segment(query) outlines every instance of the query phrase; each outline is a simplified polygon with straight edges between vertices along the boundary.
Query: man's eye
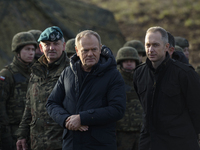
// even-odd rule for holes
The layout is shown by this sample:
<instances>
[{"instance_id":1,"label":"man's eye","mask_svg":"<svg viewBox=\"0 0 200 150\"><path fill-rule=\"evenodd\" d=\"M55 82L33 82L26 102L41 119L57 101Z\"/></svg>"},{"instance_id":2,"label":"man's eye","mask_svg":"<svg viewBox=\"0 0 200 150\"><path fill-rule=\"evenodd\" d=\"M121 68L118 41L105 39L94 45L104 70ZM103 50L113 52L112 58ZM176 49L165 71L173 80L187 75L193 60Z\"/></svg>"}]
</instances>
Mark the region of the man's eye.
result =
<instances>
[{"instance_id":1,"label":"man's eye","mask_svg":"<svg viewBox=\"0 0 200 150\"><path fill-rule=\"evenodd\" d=\"M93 50L92 48L92 51L96 51L97 49L98 48L94 48Z\"/></svg>"},{"instance_id":2,"label":"man's eye","mask_svg":"<svg viewBox=\"0 0 200 150\"><path fill-rule=\"evenodd\" d=\"M87 53L89 51L87 50L83 50L83 53Z\"/></svg>"}]
</instances>

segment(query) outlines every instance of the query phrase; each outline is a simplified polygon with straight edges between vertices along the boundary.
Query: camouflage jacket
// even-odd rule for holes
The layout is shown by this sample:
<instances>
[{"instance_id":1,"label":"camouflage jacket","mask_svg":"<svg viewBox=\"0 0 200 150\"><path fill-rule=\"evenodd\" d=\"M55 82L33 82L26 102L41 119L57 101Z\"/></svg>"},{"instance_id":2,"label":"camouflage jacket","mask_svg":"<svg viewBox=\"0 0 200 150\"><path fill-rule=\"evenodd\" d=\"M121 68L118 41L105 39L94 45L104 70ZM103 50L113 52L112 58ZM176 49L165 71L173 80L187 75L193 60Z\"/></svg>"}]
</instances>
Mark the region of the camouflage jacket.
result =
<instances>
[{"instance_id":1,"label":"camouflage jacket","mask_svg":"<svg viewBox=\"0 0 200 150\"><path fill-rule=\"evenodd\" d=\"M200 76L200 66L197 66L196 71Z\"/></svg>"},{"instance_id":2,"label":"camouflage jacket","mask_svg":"<svg viewBox=\"0 0 200 150\"><path fill-rule=\"evenodd\" d=\"M0 121L1 129L6 132L7 129L8 131L10 127L11 129L11 133L14 134L18 127L22 117L24 111L25 105L25 100L27 89L28 82L30 77L30 67L19 61L15 56L12 63L9 65L3 68L0 73L1 80L0 81Z\"/></svg>"},{"instance_id":3,"label":"camouflage jacket","mask_svg":"<svg viewBox=\"0 0 200 150\"><path fill-rule=\"evenodd\" d=\"M61 73L69 64L69 59L64 51L60 58L55 62L51 64L47 64L46 58L43 56L32 66L31 71L32 72L27 93L27 99L24 113L19 127L18 134L18 139L27 138L29 135L29 129L30 131L31 149L38 150L46 150L61 149L62 145L62 138L63 128L58 125L48 114L45 107L46 101L58 79Z\"/></svg>"},{"instance_id":4,"label":"camouflage jacket","mask_svg":"<svg viewBox=\"0 0 200 150\"><path fill-rule=\"evenodd\" d=\"M126 104L126 109L125 114L123 118L117 122L117 131L140 131L142 123L142 114L143 110L137 95L134 89L133 84L133 75L134 74L123 71L119 68L118 69L121 74L123 78L125 83L126 97L127 97Z\"/></svg>"}]
</instances>

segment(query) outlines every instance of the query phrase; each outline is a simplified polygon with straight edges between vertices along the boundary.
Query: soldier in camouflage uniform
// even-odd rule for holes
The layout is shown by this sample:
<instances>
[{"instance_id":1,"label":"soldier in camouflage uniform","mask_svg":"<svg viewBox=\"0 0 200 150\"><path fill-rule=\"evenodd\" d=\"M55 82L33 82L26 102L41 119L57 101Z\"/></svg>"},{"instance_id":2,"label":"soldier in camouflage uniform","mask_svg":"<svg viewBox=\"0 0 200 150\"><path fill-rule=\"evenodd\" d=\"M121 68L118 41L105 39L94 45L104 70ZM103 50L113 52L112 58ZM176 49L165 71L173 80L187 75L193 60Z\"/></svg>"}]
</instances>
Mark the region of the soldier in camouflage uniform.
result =
<instances>
[{"instance_id":1,"label":"soldier in camouflage uniform","mask_svg":"<svg viewBox=\"0 0 200 150\"><path fill-rule=\"evenodd\" d=\"M189 62L184 53L183 54L183 49L181 52L180 48L177 52L177 45L175 45L175 39L173 35L169 32L167 32L168 36L168 40L169 46L168 50L167 50L171 58L175 60L179 61L186 64L189 64ZM190 66L192 67L191 64Z\"/></svg>"},{"instance_id":2,"label":"soldier in camouflage uniform","mask_svg":"<svg viewBox=\"0 0 200 150\"><path fill-rule=\"evenodd\" d=\"M126 42L123 47L132 47L136 49L138 53L139 59L139 63L142 63L142 60L144 56L146 56L145 48L142 42L138 40L132 40L127 42Z\"/></svg>"},{"instance_id":3,"label":"soldier in camouflage uniform","mask_svg":"<svg viewBox=\"0 0 200 150\"><path fill-rule=\"evenodd\" d=\"M31 144L31 149L38 150L62 150L62 136L63 128L58 125L48 114L45 107L46 101L58 79L61 73L69 64L69 60L65 52L65 43L64 39L63 34L59 27L53 26L44 30L41 34L38 40L41 51L45 54L39 58L39 60L35 62L31 69L31 77L29 83L29 88L27 92L27 98L25 110L19 128L18 133L17 150L23 150L23 148L26 148L26 139L30 136ZM30 135L29 134L30 130Z\"/></svg>"},{"instance_id":4,"label":"soldier in camouflage uniform","mask_svg":"<svg viewBox=\"0 0 200 150\"><path fill-rule=\"evenodd\" d=\"M129 47L122 47L118 52L116 58L117 64L120 65L118 69L122 76L125 82L125 87L127 99L126 104L126 109L124 117L119 121L117 123L117 129L116 127L117 133L117 144L118 150L137 150L138 146L140 131L142 123L142 113L143 111L139 100L133 86L133 75L135 67L139 64L139 57L137 52L135 48Z\"/></svg>"},{"instance_id":5,"label":"soldier in camouflage uniform","mask_svg":"<svg viewBox=\"0 0 200 150\"><path fill-rule=\"evenodd\" d=\"M12 40L12 50L15 54L14 58L12 63L5 67L0 71L0 127L1 137L0 137L2 144L2 150L15 150L17 138L16 138L15 134L21 120L25 106L25 100L27 89L28 82L30 77L30 67L33 61L35 53L35 49L37 45L37 43L32 34L31 34L27 32L20 32L15 35Z\"/></svg>"},{"instance_id":6,"label":"soldier in camouflage uniform","mask_svg":"<svg viewBox=\"0 0 200 150\"><path fill-rule=\"evenodd\" d=\"M34 37L36 41L37 41L39 37L42 32L43 31L37 30L30 30L27 32L30 32ZM34 59L35 59L36 62L43 54L40 49L39 46L38 42L37 45L37 46Z\"/></svg>"},{"instance_id":7,"label":"soldier in camouflage uniform","mask_svg":"<svg viewBox=\"0 0 200 150\"><path fill-rule=\"evenodd\" d=\"M68 40L65 46L65 50L67 54L67 55L70 59L76 52L75 47L75 39L74 38L69 40Z\"/></svg>"},{"instance_id":8,"label":"soldier in camouflage uniform","mask_svg":"<svg viewBox=\"0 0 200 150\"><path fill-rule=\"evenodd\" d=\"M196 71L199 75L200 77L200 66L197 66Z\"/></svg>"},{"instance_id":9,"label":"soldier in camouflage uniform","mask_svg":"<svg viewBox=\"0 0 200 150\"><path fill-rule=\"evenodd\" d=\"M183 52L188 60L189 60L189 44L188 40L182 37L175 37L175 44L179 46L183 49Z\"/></svg>"},{"instance_id":10,"label":"soldier in camouflage uniform","mask_svg":"<svg viewBox=\"0 0 200 150\"><path fill-rule=\"evenodd\" d=\"M175 51L178 51L183 52L183 50L180 46L176 45L175 46Z\"/></svg>"}]
</instances>

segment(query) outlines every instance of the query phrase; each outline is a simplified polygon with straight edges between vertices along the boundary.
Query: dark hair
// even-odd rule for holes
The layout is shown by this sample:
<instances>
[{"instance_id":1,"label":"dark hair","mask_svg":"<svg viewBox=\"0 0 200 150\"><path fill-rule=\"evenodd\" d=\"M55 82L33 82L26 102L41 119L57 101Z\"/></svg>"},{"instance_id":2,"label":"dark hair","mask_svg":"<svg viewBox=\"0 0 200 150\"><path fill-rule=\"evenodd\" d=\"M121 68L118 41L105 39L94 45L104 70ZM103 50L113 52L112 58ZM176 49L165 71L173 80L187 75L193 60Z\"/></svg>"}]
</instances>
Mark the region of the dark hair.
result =
<instances>
[{"instance_id":1,"label":"dark hair","mask_svg":"<svg viewBox=\"0 0 200 150\"><path fill-rule=\"evenodd\" d=\"M175 47L175 38L174 37L171 33L167 32L168 36L168 41L170 45L170 47Z\"/></svg>"},{"instance_id":2,"label":"dark hair","mask_svg":"<svg viewBox=\"0 0 200 150\"><path fill-rule=\"evenodd\" d=\"M25 45L24 45L17 47L16 52L18 54L19 54L21 50L22 50Z\"/></svg>"}]
</instances>

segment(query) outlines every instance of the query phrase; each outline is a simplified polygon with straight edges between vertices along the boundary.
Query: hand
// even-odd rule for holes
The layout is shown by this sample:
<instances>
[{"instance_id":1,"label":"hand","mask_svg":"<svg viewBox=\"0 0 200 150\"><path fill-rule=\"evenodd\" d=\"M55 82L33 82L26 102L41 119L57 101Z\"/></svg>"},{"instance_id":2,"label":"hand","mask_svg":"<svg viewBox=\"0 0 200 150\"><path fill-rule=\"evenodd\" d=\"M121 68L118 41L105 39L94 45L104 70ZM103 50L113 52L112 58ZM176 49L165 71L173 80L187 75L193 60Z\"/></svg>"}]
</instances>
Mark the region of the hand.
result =
<instances>
[{"instance_id":1,"label":"hand","mask_svg":"<svg viewBox=\"0 0 200 150\"><path fill-rule=\"evenodd\" d=\"M75 130L76 131L77 129L78 131L81 126L81 124L80 115L71 115L71 116L67 118L66 123L65 125L67 129L71 130Z\"/></svg>"},{"instance_id":2,"label":"hand","mask_svg":"<svg viewBox=\"0 0 200 150\"><path fill-rule=\"evenodd\" d=\"M87 131L88 130L88 126L82 126L77 130L82 131Z\"/></svg>"},{"instance_id":3,"label":"hand","mask_svg":"<svg viewBox=\"0 0 200 150\"><path fill-rule=\"evenodd\" d=\"M17 150L27 150L28 148L26 144L26 139L21 139L17 141L16 144Z\"/></svg>"}]
</instances>

